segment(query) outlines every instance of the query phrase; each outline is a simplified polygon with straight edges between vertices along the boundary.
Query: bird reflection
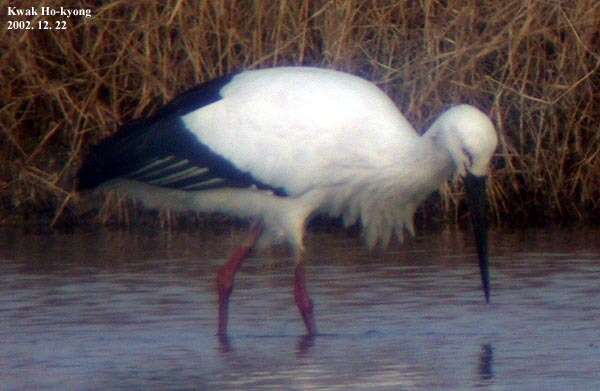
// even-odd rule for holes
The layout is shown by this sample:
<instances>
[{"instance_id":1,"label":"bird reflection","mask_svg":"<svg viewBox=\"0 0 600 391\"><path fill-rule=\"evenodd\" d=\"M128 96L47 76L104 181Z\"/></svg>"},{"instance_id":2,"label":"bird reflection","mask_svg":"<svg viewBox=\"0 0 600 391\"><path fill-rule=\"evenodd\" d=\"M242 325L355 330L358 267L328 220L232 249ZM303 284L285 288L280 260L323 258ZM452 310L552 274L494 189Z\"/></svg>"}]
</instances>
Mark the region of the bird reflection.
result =
<instances>
[{"instance_id":1,"label":"bird reflection","mask_svg":"<svg viewBox=\"0 0 600 391\"><path fill-rule=\"evenodd\" d=\"M316 337L313 335L303 335L298 337L297 341L296 348L297 355L301 356L306 354L314 346ZM217 334L218 342L219 346L218 347L219 352L223 354L230 353L234 350L231 340L226 334ZM274 337L277 338L277 336Z\"/></svg>"},{"instance_id":2,"label":"bird reflection","mask_svg":"<svg viewBox=\"0 0 600 391\"><path fill-rule=\"evenodd\" d=\"M219 346L219 351L222 353L228 353L232 351L232 347L230 339L226 334L218 334Z\"/></svg>"},{"instance_id":3,"label":"bird reflection","mask_svg":"<svg viewBox=\"0 0 600 391\"><path fill-rule=\"evenodd\" d=\"M310 349L310 348L314 346L315 340L315 336L313 335L304 335L299 337L298 336L297 347L297 354L301 356L302 355L306 354Z\"/></svg>"},{"instance_id":4,"label":"bird reflection","mask_svg":"<svg viewBox=\"0 0 600 391\"><path fill-rule=\"evenodd\" d=\"M479 357L479 362L478 373L481 380L489 380L493 379L494 375L493 366L493 348L491 344L485 344L481 346L481 351Z\"/></svg>"}]
</instances>

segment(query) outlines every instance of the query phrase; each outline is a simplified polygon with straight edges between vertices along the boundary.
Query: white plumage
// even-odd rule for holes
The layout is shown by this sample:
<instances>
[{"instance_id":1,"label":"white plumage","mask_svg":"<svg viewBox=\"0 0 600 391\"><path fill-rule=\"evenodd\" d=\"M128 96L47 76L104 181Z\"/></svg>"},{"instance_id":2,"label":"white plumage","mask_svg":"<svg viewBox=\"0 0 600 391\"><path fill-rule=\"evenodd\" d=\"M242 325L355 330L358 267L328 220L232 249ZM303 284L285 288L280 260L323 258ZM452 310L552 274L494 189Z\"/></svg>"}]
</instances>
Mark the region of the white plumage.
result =
<instances>
[{"instance_id":1,"label":"white plumage","mask_svg":"<svg viewBox=\"0 0 600 391\"><path fill-rule=\"evenodd\" d=\"M219 164L198 164L193 157L178 155L179 148L143 148L137 140L131 158L136 161L132 169L95 170L96 180L89 187L119 188L149 207L224 213L261 223L260 243L288 242L301 261L304 229L308 219L318 213L342 217L347 226L360 220L368 247L386 246L393 233L402 241L404 228L414 235L413 222L414 212L420 203L447 180L460 175L484 176L497 143L494 126L486 115L473 106L463 105L452 107L438 118L424 135L420 136L398 110L391 99L372 83L350 74L325 69L302 67L284 67L243 72L204 89L214 96L196 107L193 102L194 96L203 92L202 87L164 109L164 114L130 131L137 139L145 140L160 130L176 121L182 135L192 139L251 180L242 183L229 174L221 172L183 186L172 186L176 181L218 171ZM87 162L88 168L115 156L113 143L99 148ZM92 176L82 168L83 181ZM163 133L164 143L169 143L170 133Z\"/></svg>"}]
</instances>

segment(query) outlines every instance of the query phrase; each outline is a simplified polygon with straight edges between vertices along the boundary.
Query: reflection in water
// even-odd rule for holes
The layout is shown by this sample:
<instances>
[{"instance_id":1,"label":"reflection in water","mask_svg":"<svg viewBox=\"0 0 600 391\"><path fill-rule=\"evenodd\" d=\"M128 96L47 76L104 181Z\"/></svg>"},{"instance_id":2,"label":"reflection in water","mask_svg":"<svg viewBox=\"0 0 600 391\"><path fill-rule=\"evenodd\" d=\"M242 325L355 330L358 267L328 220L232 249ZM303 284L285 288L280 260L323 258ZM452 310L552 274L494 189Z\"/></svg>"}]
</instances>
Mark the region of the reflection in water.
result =
<instances>
[{"instance_id":1,"label":"reflection in water","mask_svg":"<svg viewBox=\"0 0 600 391\"><path fill-rule=\"evenodd\" d=\"M229 353L233 350L232 349L231 341L229 336L225 334L218 333L216 337L218 338L219 342L219 351L222 353Z\"/></svg>"},{"instance_id":2,"label":"reflection in water","mask_svg":"<svg viewBox=\"0 0 600 391\"><path fill-rule=\"evenodd\" d=\"M301 335L296 337L296 353L299 357L307 354L309 350L315 345L315 340L320 335ZM232 342L232 338L227 335L217 334L216 337L219 343L219 352L223 354L227 354L231 353L235 351L234 346ZM283 336L269 336L266 335L262 336L254 336L252 337L258 339L271 338L290 338ZM321 337L327 337L322 335L321 335Z\"/></svg>"},{"instance_id":3,"label":"reflection in water","mask_svg":"<svg viewBox=\"0 0 600 391\"><path fill-rule=\"evenodd\" d=\"M297 344L297 354L300 356L307 354L308 350L314 346L316 336L314 335L305 335L298 337Z\"/></svg>"},{"instance_id":4,"label":"reflection in water","mask_svg":"<svg viewBox=\"0 0 600 391\"><path fill-rule=\"evenodd\" d=\"M481 346L481 351L479 357L479 370L478 372L481 380L490 380L494 377L493 368L493 348L491 344L485 344Z\"/></svg>"},{"instance_id":5,"label":"reflection in water","mask_svg":"<svg viewBox=\"0 0 600 391\"><path fill-rule=\"evenodd\" d=\"M5 231L0 237L0 383L4 389L234 389L416 390L485 388L531 390L600 389L597 364L600 360L598 321L600 317L600 245L597 231L546 231L494 232L491 236L492 304L482 303L476 257L469 235L451 231L421 236L382 254L370 255L358 241L341 233L313 233L307 244L307 275L321 335L306 337L293 300L293 260L268 254L250 259L239 273L231 302L230 338L215 337L217 307L213 274L239 239L237 234L201 232L190 234L138 234L104 231L92 234L24 236Z\"/></svg>"}]
</instances>

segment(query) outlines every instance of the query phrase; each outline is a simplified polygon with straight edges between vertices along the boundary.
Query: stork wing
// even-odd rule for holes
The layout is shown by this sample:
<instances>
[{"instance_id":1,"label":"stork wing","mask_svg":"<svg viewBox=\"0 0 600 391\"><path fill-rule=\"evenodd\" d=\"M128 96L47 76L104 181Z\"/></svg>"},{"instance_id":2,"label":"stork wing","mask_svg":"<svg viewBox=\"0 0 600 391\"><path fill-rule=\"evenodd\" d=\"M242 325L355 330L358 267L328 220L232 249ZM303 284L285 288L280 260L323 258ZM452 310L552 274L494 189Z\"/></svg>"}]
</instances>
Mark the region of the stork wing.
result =
<instances>
[{"instance_id":1,"label":"stork wing","mask_svg":"<svg viewBox=\"0 0 600 391\"><path fill-rule=\"evenodd\" d=\"M246 187L255 186L262 189L269 189L281 195L284 191L272 187L254 178L250 173L242 171L229 161L205 145L184 126L181 117L221 99L219 89L230 80L230 76L214 80L199 86L181 95L150 118L136 121L126 124L115 134L94 147L82 166L78 174L80 190L94 188L107 181L117 178L132 179L158 186L186 190L200 190L223 187Z\"/></svg>"},{"instance_id":2,"label":"stork wing","mask_svg":"<svg viewBox=\"0 0 600 391\"><path fill-rule=\"evenodd\" d=\"M220 187L255 187L272 190L277 194L297 195L315 188L351 180L363 167L368 174L379 166L392 163L391 157L403 153L403 147L418 139L418 135L387 96L373 84L355 76L340 72L316 68L286 67L251 71L211 81L181 95L151 118L129 124L93 149L91 155L84 163L79 175L80 189L91 188L114 178L130 178L155 185L186 190L199 190Z\"/></svg>"},{"instance_id":3,"label":"stork wing","mask_svg":"<svg viewBox=\"0 0 600 391\"><path fill-rule=\"evenodd\" d=\"M331 186L352 180L362 173L370 175L382 166L394 164L397 157L410 150L413 142L419 141L419 136L386 94L372 83L353 75L326 69L299 67L283 67L244 72L235 76L221 90L223 99L201 109L190 112L182 117L185 126L196 138L243 171L251 173L254 178L275 188L282 188L290 195L298 195L315 188Z\"/></svg>"}]
</instances>

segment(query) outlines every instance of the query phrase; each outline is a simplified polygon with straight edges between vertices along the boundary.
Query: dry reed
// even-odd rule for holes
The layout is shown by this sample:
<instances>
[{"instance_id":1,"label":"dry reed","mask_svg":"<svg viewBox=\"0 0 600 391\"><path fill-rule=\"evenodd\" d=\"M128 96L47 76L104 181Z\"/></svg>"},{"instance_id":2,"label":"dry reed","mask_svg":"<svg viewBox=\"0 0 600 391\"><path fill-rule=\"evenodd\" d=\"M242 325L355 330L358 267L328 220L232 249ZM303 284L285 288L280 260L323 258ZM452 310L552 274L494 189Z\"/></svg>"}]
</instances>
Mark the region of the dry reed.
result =
<instances>
[{"instance_id":1,"label":"dry reed","mask_svg":"<svg viewBox=\"0 0 600 391\"><path fill-rule=\"evenodd\" d=\"M557 221L597 219L600 212L600 3L595 0L564 1L552 0L513 0L504 2L450 1L321 0L281 1L112 1L98 7L95 1L45 1L47 7L92 8L93 18L71 17L66 31L7 30L8 20L41 21L42 17L18 18L7 15L7 6L30 7L30 2L0 2L3 29L0 38L0 218L3 224L45 223L54 224L89 220L89 216L99 216L102 221L130 222L137 211L121 201L105 201L100 213L86 213L73 190L75 173L88 146L113 133L122 122L148 114L189 86L235 70L293 64L315 65L348 71L371 79L390 94L417 129L423 129L448 105L463 102L474 104L490 114L499 129L500 142L491 176L491 207L497 221ZM450 221L462 218L461 186L446 187L441 191L441 216ZM157 220L168 225L178 220L167 212L159 214Z\"/></svg>"}]
</instances>

